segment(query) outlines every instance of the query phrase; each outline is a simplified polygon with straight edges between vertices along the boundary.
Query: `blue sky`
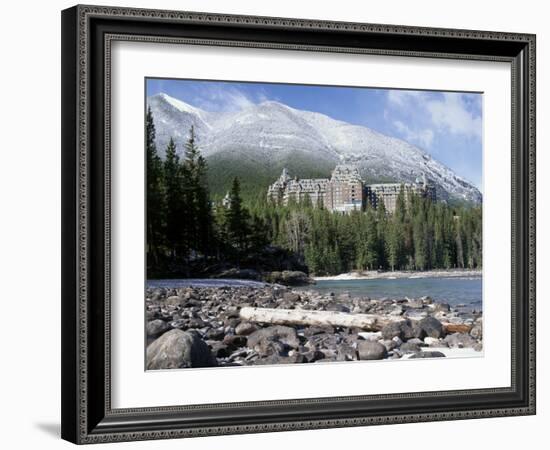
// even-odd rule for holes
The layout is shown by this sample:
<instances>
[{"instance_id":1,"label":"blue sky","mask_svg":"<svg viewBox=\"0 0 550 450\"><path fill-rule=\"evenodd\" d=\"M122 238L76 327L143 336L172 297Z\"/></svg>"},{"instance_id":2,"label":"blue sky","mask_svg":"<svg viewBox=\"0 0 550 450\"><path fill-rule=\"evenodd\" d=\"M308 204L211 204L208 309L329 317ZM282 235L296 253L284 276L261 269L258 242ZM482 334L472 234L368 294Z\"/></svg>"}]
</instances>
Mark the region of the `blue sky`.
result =
<instances>
[{"instance_id":1,"label":"blue sky","mask_svg":"<svg viewBox=\"0 0 550 450\"><path fill-rule=\"evenodd\" d=\"M387 135L403 139L425 150L435 158L452 169L458 174L482 189L482 94L476 93L444 92L352 87L336 87L301 85L183 80L147 79L147 96L162 92L206 111L232 111L269 100L277 101L294 108L322 113L339 120L354 124L366 126Z\"/></svg>"}]
</instances>

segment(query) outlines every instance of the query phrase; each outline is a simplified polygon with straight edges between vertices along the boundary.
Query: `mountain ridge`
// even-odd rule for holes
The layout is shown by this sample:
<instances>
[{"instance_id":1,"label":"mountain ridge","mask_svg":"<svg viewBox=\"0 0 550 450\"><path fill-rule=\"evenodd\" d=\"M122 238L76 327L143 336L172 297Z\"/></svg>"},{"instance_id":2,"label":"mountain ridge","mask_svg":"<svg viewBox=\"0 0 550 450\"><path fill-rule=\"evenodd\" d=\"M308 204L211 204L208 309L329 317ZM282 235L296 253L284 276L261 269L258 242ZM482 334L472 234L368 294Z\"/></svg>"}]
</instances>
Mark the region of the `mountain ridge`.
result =
<instances>
[{"instance_id":1,"label":"mountain ridge","mask_svg":"<svg viewBox=\"0 0 550 450\"><path fill-rule=\"evenodd\" d=\"M262 174L260 187L271 177L273 182L283 167L287 167L293 175L303 178L328 171L341 161L357 165L364 179L373 182L379 181L412 182L424 174L436 187L438 198L478 203L482 202L482 195L476 187L421 149L403 140L384 135L367 127L347 123L316 112L299 110L272 100L249 106L235 112L208 112L162 93L148 97L147 103L151 108L155 124L157 149L162 158L169 139L173 137L181 155L191 126L194 126L198 145L215 175L213 181L214 191L219 193L227 182L220 183L218 178L231 179L233 173L242 175L241 166L248 168L245 175ZM254 179L244 180L244 186L254 188Z\"/></svg>"}]
</instances>

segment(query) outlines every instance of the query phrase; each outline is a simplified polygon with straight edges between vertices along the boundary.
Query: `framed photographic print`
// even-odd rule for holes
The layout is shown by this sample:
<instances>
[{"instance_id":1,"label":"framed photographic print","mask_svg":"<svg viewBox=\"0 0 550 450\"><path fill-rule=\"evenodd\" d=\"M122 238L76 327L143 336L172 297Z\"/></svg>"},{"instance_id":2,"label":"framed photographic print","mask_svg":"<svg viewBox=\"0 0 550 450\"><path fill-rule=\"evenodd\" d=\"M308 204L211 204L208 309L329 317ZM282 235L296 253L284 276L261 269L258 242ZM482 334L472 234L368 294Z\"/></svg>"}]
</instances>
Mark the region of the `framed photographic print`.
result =
<instances>
[{"instance_id":1,"label":"framed photographic print","mask_svg":"<svg viewBox=\"0 0 550 450\"><path fill-rule=\"evenodd\" d=\"M62 12L62 174L63 178L62 437L76 443L88 443L535 414L535 35L89 6L76 6Z\"/></svg>"}]
</instances>

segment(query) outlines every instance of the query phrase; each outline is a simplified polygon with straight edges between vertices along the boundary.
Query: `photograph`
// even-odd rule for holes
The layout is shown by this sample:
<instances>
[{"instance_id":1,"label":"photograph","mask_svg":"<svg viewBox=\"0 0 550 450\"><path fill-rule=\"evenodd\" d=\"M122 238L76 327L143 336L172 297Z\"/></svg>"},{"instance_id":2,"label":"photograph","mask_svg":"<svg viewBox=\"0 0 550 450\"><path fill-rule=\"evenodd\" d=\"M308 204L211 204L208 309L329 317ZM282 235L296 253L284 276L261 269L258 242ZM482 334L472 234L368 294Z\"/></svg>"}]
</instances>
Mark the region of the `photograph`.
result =
<instances>
[{"instance_id":1,"label":"photograph","mask_svg":"<svg viewBox=\"0 0 550 450\"><path fill-rule=\"evenodd\" d=\"M146 207L145 361L146 370L364 361L483 357L483 93L418 90L361 86L337 86L187 79L145 78L144 135Z\"/></svg>"}]
</instances>

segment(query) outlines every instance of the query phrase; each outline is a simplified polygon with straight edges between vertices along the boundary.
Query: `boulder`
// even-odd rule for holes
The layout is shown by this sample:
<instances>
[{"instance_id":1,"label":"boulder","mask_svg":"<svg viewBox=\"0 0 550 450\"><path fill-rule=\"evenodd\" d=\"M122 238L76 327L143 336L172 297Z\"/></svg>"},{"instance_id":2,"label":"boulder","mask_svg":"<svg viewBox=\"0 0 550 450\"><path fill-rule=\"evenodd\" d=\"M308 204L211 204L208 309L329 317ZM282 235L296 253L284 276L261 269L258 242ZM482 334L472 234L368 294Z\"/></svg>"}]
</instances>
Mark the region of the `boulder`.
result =
<instances>
[{"instance_id":1,"label":"boulder","mask_svg":"<svg viewBox=\"0 0 550 450\"><path fill-rule=\"evenodd\" d=\"M385 347L388 352L393 350L398 347L397 343L393 340L383 340L379 342Z\"/></svg>"},{"instance_id":2,"label":"boulder","mask_svg":"<svg viewBox=\"0 0 550 450\"><path fill-rule=\"evenodd\" d=\"M149 321L146 326L146 328L147 336L151 337L155 337L155 338L159 336L169 329L170 329L170 326L164 321L160 319L156 319L156 320Z\"/></svg>"},{"instance_id":3,"label":"boulder","mask_svg":"<svg viewBox=\"0 0 550 450\"><path fill-rule=\"evenodd\" d=\"M481 340L483 335L482 324L481 322L477 322L473 327L470 332L470 334L474 339Z\"/></svg>"},{"instance_id":4,"label":"boulder","mask_svg":"<svg viewBox=\"0 0 550 450\"><path fill-rule=\"evenodd\" d=\"M214 276L214 278L227 279L241 279L258 280L261 278L260 273L254 270L250 269L245 269L231 268L220 273Z\"/></svg>"},{"instance_id":5,"label":"boulder","mask_svg":"<svg viewBox=\"0 0 550 450\"><path fill-rule=\"evenodd\" d=\"M198 332L192 330L185 332L179 329L175 329L165 333L148 346L146 351L147 369L152 370L197 367L212 367L217 365L216 360L212 354L207 344L203 341Z\"/></svg>"},{"instance_id":6,"label":"boulder","mask_svg":"<svg viewBox=\"0 0 550 450\"><path fill-rule=\"evenodd\" d=\"M440 338L444 336L444 332L442 324L440 321L433 317L427 317L419 321L418 325L424 332L426 336L434 338Z\"/></svg>"},{"instance_id":7,"label":"boulder","mask_svg":"<svg viewBox=\"0 0 550 450\"><path fill-rule=\"evenodd\" d=\"M306 273L299 271L274 271L276 272L271 272L266 275L266 281L273 283L281 284L289 286L299 286L304 285L315 284L314 280L308 277Z\"/></svg>"},{"instance_id":8,"label":"boulder","mask_svg":"<svg viewBox=\"0 0 550 450\"><path fill-rule=\"evenodd\" d=\"M240 322L235 328L235 333L238 335L242 335L246 336L258 330L257 326L249 322Z\"/></svg>"},{"instance_id":9,"label":"boulder","mask_svg":"<svg viewBox=\"0 0 550 450\"><path fill-rule=\"evenodd\" d=\"M381 331L383 339L388 340L398 337L402 340L406 340L414 338L423 338L425 333L421 327L415 321L414 323L409 320L402 320L404 321L392 322L383 327Z\"/></svg>"},{"instance_id":10,"label":"boulder","mask_svg":"<svg viewBox=\"0 0 550 450\"><path fill-rule=\"evenodd\" d=\"M407 343L414 344L415 344L421 347L426 346L425 342L423 340L416 338L415 338L408 340Z\"/></svg>"},{"instance_id":11,"label":"boulder","mask_svg":"<svg viewBox=\"0 0 550 450\"><path fill-rule=\"evenodd\" d=\"M403 353L413 353L420 352L421 350L420 346L417 344L409 341L402 344L399 348L400 352Z\"/></svg>"},{"instance_id":12,"label":"boulder","mask_svg":"<svg viewBox=\"0 0 550 450\"><path fill-rule=\"evenodd\" d=\"M223 343L233 348L238 348L247 346L247 337L245 336L240 335L236 335L226 334L223 339Z\"/></svg>"},{"instance_id":13,"label":"boulder","mask_svg":"<svg viewBox=\"0 0 550 450\"><path fill-rule=\"evenodd\" d=\"M385 358L387 355L387 351L385 346L377 342L369 341L359 341L357 347L357 352L360 360L379 360Z\"/></svg>"},{"instance_id":14,"label":"boulder","mask_svg":"<svg viewBox=\"0 0 550 450\"><path fill-rule=\"evenodd\" d=\"M424 304L422 300L420 299L408 299L406 304L405 302L405 305L406 307L414 309L419 309L423 308Z\"/></svg>"},{"instance_id":15,"label":"boulder","mask_svg":"<svg viewBox=\"0 0 550 450\"><path fill-rule=\"evenodd\" d=\"M211 352L218 358L225 358L229 356L230 356L230 349L227 345L222 342L218 341L211 341L207 343L211 347Z\"/></svg>"},{"instance_id":16,"label":"boulder","mask_svg":"<svg viewBox=\"0 0 550 450\"><path fill-rule=\"evenodd\" d=\"M434 303L433 306L433 311L436 312L443 312L445 313L450 312L450 305L446 303Z\"/></svg>"},{"instance_id":17,"label":"boulder","mask_svg":"<svg viewBox=\"0 0 550 450\"><path fill-rule=\"evenodd\" d=\"M354 347L348 344L341 343L337 348L337 361L350 361L357 360L357 352ZM377 358L372 358L375 359Z\"/></svg>"},{"instance_id":18,"label":"boulder","mask_svg":"<svg viewBox=\"0 0 550 450\"><path fill-rule=\"evenodd\" d=\"M264 341L278 341L287 346L296 349L300 344L300 342L295 329L287 326L276 325L257 330L248 336L248 348L254 348Z\"/></svg>"},{"instance_id":19,"label":"boulder","mask_svg":"<svg viewBox=\"0 0 550 450\"><path fill-rule=\"evenodd\" d=\"M474 348L477 343L475 339L468 334L464 333L452 333L454 334L447 335L444 340L449 346L451 348Z\"/></svg>"},{"instance_id":20,"label":"boulder","mask_svg":"<svg viewBox=\"0 0 550 450\"><path fill-rule=\"evenodd\" d=\"M283 295L283 300L286 302L290 303L294 303L300 301L300 295L294 292L285 292Z\"/></svg>"},{"instance_id":21,"label":"boulder","mask_svg":"<svg viewBox=\"0 0 550 450\"><path fill-rule=\"evenodd\" d=\"M313 350L305 353L303 353L303 355L307 362L314 362L325 358L325 354L322 352L318 350Z\"/></svg>"},{"instance_id":22,"label":"boulder","mask_svg":"<svg viewBox=\"0 0 550 450\"><path fill-rule=\"evenodd\" d=\"M205 338L211 340L218 340L218 341L223 339L225 335L225 332L223 327L219 327L217 328L210 328L205 334Z\"/></svg>"},{"instance_id":23,"label":"boulder","mask_svg":"<svg viewBox=\"0 0 550 450\"><path fill-rule=\"evenodd\" d=\"M442 344L442 343L439 339L431 337L430 338L429 336L424 338L424 344L430 347L434 347L441 346Z\"/></svg>"}]
</instances>

